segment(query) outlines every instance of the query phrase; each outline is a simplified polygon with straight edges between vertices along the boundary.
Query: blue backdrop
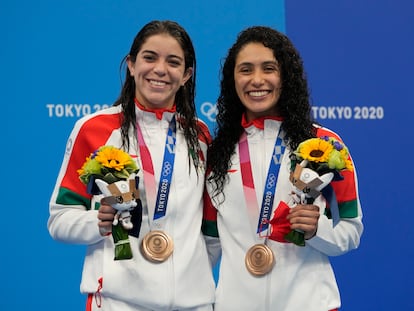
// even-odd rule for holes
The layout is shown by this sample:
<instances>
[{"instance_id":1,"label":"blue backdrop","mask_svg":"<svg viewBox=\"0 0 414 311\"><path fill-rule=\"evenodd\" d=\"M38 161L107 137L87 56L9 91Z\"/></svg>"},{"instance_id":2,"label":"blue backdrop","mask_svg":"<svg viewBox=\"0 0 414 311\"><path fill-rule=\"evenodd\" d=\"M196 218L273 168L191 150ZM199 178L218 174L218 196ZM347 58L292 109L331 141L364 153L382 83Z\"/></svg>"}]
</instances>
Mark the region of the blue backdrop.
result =
<instances>
[{"instance_id":1,"label":"blue backdrop","mask_svg":"<svg viewBox=\"0 0 414 311\"><path fill-rule=\"evenodd\" d=\"M414 232L411 220L413 206L409 198L413 168L409 163L410 151L414 145L412 138L413 107L412 90L414 63L412 57L414 53L414 2L401 0L330 1L326 0L310 1L288 0L286 4L286 30L302 53L310 80L314 103L319 109L319 121L339 131L353 153L359 174L360 193L364 215L365 230L359 250L333 260L343 300L343 309L352 311L365 310L414 310L414 287L410 285L413 277L412 267ZM352 112L352 118L341 117L337 109L349 107ZM326 116L321 112L330 108L335 112Z\"/></svg>"},{"instance_id":2,"label":"blue backdrop","mask_svg":"<svg viewBox=\"0 0 414 311\"><path fill-rule=\"evenodd\" d=\"M0 309L5 311L30 309L49 310L84 310L84 297L78 293L84 250L84 246L66 245L52 241L47 231L48 203L62 159L67 137L76 119L85 114L111 104L117 97L121 86L119 66L139 28L152 19L174 19L187 29L195 44L198 64L197 101L199 115L213 130L215 114L214 104L218 93L220 62L239 31L247 26L258 24L272 26L288 34L303 56L309 79L314 107L313 113L321 123L339 132L351 150L359 173L360 192L364 214L365 230L359 250L332 259L343 298L343 310L414 310L414 288L409 285L413 275L410 264L413 253L414 230L409 222L412 210L409 197L413 169L407 161L412 147L410 124L413 120L413 108L410 94L413 68L414 42L414 4L408 0L365 0L263 1L258 4L247 1L231 1L211 0L198 3L194 1L163 1L144 3L128 0L15 1L3 0L0 4L0 25L2 42L0 52L0 78L6 130L0 159L3 164L3 234L0 261Z\"/></svg>"}]
</instances>

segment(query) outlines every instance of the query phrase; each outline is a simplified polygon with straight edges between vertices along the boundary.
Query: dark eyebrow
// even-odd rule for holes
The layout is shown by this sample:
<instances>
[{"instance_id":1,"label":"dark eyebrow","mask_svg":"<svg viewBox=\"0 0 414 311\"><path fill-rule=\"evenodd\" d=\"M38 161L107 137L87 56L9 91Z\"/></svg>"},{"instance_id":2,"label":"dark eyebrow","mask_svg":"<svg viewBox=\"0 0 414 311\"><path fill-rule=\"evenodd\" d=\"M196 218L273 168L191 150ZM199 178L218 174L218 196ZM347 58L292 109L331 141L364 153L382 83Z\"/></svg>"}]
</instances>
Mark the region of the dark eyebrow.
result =
<instances>
[{"instance_id":1,"label":"dark eyebrow","mask_svg":"<svg viewBox=\"0 0 414 311\"><path fill-rule=\"evenodd\" d=\"M235 67L237 68L243 66L252 66L253 64L249 62L244 62L239 64Z\"/></svg>"},{"instance_id":2,"label":"dark eyebrow","mask_svg":"<svg viewBox=\"0 0 414 311\"><path fill-rule=\"evenodd\" d=\"M183 58L179 56L174 54L170 54L169 56L168 54L168 58L176 58L180 60L180 61L184 61L184 58ZM145 53L146 53L154 55L158 55L157 53L151 50L142 50L143 55Z\"/></svg>"},{"instance_id":3,"label":"dark eyebrow","mask_svg":"<svg viewBox=\"0 0 414 311\"><path fill-rule=\"evenodd\" d=\"M272 61L266 61L261 63L261 65L275 65L279 66L279 63L276 61L270 60ZM237 68L241 66L253 66L253 63L249 62L245 62L241 63L236 66Z\"/></svg>"},{"instance_id":4,"label":"dark eyebrow","mask_svg":"<svg viewBox=\"0 0 414 311\"><path fill-rule=\"evenodd\" d=\"M272 61L274 60L270 61L263 62L263 65L277 65L278 67L279 63L276 61Z\"/></svg>"}]
</instances>

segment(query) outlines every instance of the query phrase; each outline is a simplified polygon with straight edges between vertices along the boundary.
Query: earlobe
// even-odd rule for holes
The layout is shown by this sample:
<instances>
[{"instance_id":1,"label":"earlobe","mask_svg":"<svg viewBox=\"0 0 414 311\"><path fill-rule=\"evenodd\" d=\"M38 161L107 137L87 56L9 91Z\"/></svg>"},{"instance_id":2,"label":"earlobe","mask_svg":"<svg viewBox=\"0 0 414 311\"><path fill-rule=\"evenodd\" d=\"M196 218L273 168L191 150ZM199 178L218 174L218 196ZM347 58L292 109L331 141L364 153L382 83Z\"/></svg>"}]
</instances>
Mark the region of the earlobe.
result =
<instances>
[{"instance_id":1,"label":"earlobe","mask_svg":"<svg viewBox=\"0 0 414 311\"><path fill-rule=\"evenodd\" d=\"M126 61L128 68L130 72L130 76L133 76L134 74L134 63L131 61L130 56L131 55L128 55Z\"/></svg>"},{"instance_id":2,"label":"earlobe","mask_svg":"<svg viewBox=\"0 0 414 311\"><path fill-rule=\"evenodd\" d=\"M187 68L185 73L184 76L181 86L184 86L187 81L192 77L193 72L193 68L192 67L188 67L190 68Z\"/></svg>"}]
</instances>

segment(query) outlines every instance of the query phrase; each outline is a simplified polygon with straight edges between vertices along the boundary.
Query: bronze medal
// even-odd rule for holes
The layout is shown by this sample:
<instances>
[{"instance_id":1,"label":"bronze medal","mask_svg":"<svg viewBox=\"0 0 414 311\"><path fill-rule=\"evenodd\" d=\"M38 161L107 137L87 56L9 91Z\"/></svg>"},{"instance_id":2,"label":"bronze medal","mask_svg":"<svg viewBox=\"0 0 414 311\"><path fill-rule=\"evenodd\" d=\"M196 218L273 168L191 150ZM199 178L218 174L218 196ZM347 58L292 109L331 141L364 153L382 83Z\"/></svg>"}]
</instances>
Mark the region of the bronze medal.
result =
<instances>
[{"instance_id":1,"label":"bronze medal","mask_svg":"<svg viewBox=\"0 0 414 311\"><path fill-rule=\"evenodd\" d=\"M154 262L162 262L166 260L170 256L173 251L173 241L169 235L162 231L154 230L156 231L151 231L143 238L141 246L141 250L144 257L148 260Z\"/></svg>"},{"instance_id":2,"label":"bronze medal","mask_svg":"<svg viewBox=\"0 0 414 311\"><path fill-rule=\"evenodd\" d=\"M274 255L272 251L269 247L264 244L256 244L250 248L246 254L245 259L245 264L247 269L252 275L257 276L262 276L266 274L271 271L275 263Z\"/></svg>"}]
</instances>

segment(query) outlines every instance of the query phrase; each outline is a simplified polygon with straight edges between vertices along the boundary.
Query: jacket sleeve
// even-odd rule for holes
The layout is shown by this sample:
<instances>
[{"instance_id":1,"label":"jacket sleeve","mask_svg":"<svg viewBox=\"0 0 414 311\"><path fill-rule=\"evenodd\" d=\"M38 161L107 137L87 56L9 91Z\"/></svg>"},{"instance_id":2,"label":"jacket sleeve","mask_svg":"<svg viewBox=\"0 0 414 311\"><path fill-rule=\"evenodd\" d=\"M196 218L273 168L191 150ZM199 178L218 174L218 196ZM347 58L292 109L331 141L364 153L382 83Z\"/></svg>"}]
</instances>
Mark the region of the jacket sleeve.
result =
<instances>
[{"instance_id":1,"label":"jacket sleeve","mask_svg":"<svg viewBox=\"0 0 414 311\"><path fill-rule=\"evenodd\" d=\"M341 255L351 250L358 248L364 227L362 221L362 212L358 192L356 191L356 195L355 199L348 201L341 201L341 193L337 193L337 198L339 207L340 219L339 223L334 228L332 219L330 219L328 215L321 215L319 220L317 232L315 236L306 242L310 246L329 256L336 256ZM348 174L345 178L344 182L349 183L349 180L346 182L346 178L352 177L352 182L357 190L357 181L356 173L354 170L353 174ZM335 191L343 185L336 185Z\"/></svg>"},{"instance_id":2,"label":"jacket sleeve","mask_svg":"<svg viewBox=\"0 0 414 311\"><path fill-rule=\"evenodd\" d=\"M329 256L335 256L343 254L351 250L358 248L364 227L362 221L362 211L359 197L357 175L355 165L353 162L353 170L345 170L340 173L344 179L330 182L334 191L338 205L340 219L339 223L333 226L333 222L330 216L330 210L328 205L325 212L319 219L317 232L314 237L307 241L307 245L312 247ZM318 130L318 136L333 133L324 130ZM342 140L334 132L335 138Z\"/></svg>"},{"instance_id":3,"label":"jacket sleeve","mask_svg":"<svg viewBox=\"0 0 414 311\"><path fill-rule=\"evenodd\" d=\"M203 196L203 213L202 230L206 243L208 253L211 264L213 268L221 257L221 246L219 238L218 230L217 225L217 211L213 205L210 197L206 189Z\"/></svg>"},{"instance_id":4,"label":"jacket sleeve","mask_svg":"<svg viewBox=\"0 0 414 311\"><path fill-rule=\"evenodd\" d=\"M49 217L47 225L49 232L53 239L67 243L92 245L104 238L99 233L96 205L91 206L91 195L87 194L85 185L80 181L77 171L82 165L86 159L97 147L91 140L90 129L84 128L82 118L75 125L68 139L62 164L59 173L49 204Z\"/></svg>"}]
</instances>

